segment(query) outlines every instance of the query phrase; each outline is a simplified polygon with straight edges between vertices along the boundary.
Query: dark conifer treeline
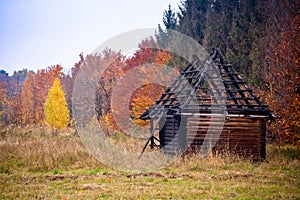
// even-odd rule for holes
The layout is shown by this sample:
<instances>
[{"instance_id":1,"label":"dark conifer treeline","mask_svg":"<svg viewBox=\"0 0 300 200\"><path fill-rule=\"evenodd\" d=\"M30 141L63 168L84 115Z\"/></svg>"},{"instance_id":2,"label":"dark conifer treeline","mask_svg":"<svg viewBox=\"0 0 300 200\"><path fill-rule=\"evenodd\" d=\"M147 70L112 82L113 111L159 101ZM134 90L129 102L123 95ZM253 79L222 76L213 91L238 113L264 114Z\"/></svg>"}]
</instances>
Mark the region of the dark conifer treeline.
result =
<instances>
[{"instance_id":1,"label":"dark conifer treeline","mask_svg":"<svg viewBox=\"0 0 300 200\"><path fill-rule=\"evenodd\" d=\"M165 12L163 21L166 28L174 29L193 38L211 52L213 47L219 47L231 63L235 64L236 68L244 77L248 82L258 86L262 86L264 81L264 76L269 72L270 62L267 58L268 55L273 54L275 49L279 44L281 40L281 34L283 30L287 28L290 19L299 14L300 4L298 0L280 0L276 1L270 0L263 1L259 0L184 0L179 7L179 12L177 13L170 8ZM159 24L159 33L163 32Z\"/></svg>"},{"instance_id":2,"label":"dark conifer treeline","mask_svg":"<svg viewBox=\"0 0 300 200\"><path fill-rule=\"evenodd\" d=\"M268 104L276 117L273 123L268 127L270 132L280 136L280 142L288 141L292 143L300 145L300 97L299 93L300 77L300 2L297 0L225 0L184 0L179 7L179 12L177 13L170 7L164 14L164 21L165 28L174 29L191 37L205 47L210 53L214 47L219 47L228 59L242 75L244 79L254 87L260 95L263 100ZM164 39L168 37L168 30L163 30L159 24L157 37L159 42L163 44ZM169 64L177 66L183 65L182 60L172 57Z\"/></svg>"}]
</instances>

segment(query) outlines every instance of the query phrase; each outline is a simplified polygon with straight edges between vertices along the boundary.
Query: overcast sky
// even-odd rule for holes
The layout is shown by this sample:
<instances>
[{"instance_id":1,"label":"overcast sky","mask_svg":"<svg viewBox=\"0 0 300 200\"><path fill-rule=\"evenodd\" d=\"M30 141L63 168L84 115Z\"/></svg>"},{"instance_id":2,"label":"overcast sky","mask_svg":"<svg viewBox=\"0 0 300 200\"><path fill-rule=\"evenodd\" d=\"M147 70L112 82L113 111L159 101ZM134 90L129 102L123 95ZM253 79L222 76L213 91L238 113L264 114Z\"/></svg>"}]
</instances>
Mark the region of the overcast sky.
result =
<instances>
[{"instance_id":1,"label":"overcast sky","mask_svg":"<svg viewBox=\"0 0 300 200\"><path fill-rule=\"evenodd\" d=\"M11 74L15 70L19 70L25 68L34 70L38 69L42 69L55 64L60 64L65 68L71 68L79 59L78 55L82 52L86 55L94 50L99 45L113 36L130 30L142 28L157 28L158 23L162 23L163 12L170 3L174 9L181 0L128 0L124 1L120 0L19 0L0 0L0 69L3 69Z\"/></svg>"}]
</instances>

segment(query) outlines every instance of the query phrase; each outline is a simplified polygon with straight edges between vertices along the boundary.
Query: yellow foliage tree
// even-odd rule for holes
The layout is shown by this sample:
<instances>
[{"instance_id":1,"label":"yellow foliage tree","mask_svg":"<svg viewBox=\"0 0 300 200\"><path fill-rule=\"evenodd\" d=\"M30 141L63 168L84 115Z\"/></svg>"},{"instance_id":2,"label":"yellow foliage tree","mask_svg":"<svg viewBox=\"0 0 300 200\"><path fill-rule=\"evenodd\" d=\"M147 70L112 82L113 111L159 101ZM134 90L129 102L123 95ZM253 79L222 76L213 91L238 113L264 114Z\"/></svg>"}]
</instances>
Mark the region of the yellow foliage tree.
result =
<instances>
[{"instance_id":1,"label":"yellow foliage tree","mask_svg":"<svg viewBox=\"0 0 300 200\"><path fill-rule=\"evenodd\" d=\"M69 122L69 112L66 101L64 92L60 83L60 82L59 78L55 78L52 86L50 90L49 91L47 99L45 105L44 103L44 108L46 124L47 122L51 128L57 129L61 129L66 128Z\"/></svg>"}]
</instances>

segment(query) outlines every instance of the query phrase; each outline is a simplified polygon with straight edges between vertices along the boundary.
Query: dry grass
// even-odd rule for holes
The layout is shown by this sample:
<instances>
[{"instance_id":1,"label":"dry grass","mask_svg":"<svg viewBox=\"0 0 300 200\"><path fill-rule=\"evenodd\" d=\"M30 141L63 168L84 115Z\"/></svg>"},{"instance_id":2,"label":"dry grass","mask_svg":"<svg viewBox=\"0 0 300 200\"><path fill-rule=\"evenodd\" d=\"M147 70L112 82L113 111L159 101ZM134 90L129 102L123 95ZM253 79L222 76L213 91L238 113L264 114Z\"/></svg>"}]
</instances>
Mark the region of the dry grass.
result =
<instances>
[{"instance_id":1,"label":"dry grass","mask_svg":"<svg viewBox=\"0 0 300 200\"><path fill-rule=\"evenodd\" d=\"M12 173L18 172L21 170L25 172L46 172L53 169L57 169L61 170L66 168L75 169L90 166L97 166L98 162L88 154L78 137L73 136L72 131L68 131L61 133L53 133L45 128L33 128L23 129L12 127L1 134L0 149L1 152L0 157L1 162L0 169Z\"/></svg>"},{"instance_id":2,"label":"dry grass","mask_svg":"<svg viewBox=\"0 0 300 200\"><path fill-rule=\"evenodd\" d=\"M170 166L152 173L143 173L119 172L105 167L88 154L78 137L73 136L71 132L58 133L54 135L44 128L35 128L30 132L26 129L11 128L1 133L0 148L0 199L105 199L109 198L116 199L244 199L300 199L300 170L299 151L293 147L287 146L280 148L273 146L268 146L267 157L266 161L261 163L254 163L229 155L221 155L199 159L194 154L174 161ZM119 137L118 142L127 140Z\"/></svg>"},{"instance_id":3,"label":"dry grass","mask_svg":"<svg viewBox=\"0 0 300 200\"><path fill-rule=\"evenodd\" d=\"M120 148L130 152L139 153L140 153L146 142L146 140L145 139L137 138L134 137L129 135L125 136L125 135L119 132L117 132L113 135L110 135L109 137L109 141Z\"/></svg>"}]
</instances>

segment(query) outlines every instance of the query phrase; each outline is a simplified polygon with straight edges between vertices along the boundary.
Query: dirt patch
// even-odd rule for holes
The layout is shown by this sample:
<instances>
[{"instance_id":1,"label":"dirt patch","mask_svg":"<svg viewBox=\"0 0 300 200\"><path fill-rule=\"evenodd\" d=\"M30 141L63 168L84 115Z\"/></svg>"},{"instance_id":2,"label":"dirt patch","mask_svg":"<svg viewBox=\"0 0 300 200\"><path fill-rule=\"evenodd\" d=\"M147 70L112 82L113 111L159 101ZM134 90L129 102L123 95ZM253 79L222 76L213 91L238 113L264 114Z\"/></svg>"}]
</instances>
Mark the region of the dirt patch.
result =
<instances>
[{"instance_id":1,"label":"dirt patch","mask_svg":"<svg viewBox=\"0 0 300 200\"><path fill-rule=\"evenodd\" d=\"M136 174L130 174L125 177L130 178L134 178L143 177L160 178L167 178L171 179L186 178L193 178L195 177L189 174L166 174L166 175L158 173L138 173Z\"/></svg>"},{"instance_id":2,"label":"dirt patch","mask_svg":"<svg viewBox=\"0 0 300 200\"><path fill-rule=\"evenodd\" d=\"M74 180L78 178L80 176L72 175L49 175L45 176L46 179L50 181L55 181L69 179Z\"/></svg>"}]
</instances>

